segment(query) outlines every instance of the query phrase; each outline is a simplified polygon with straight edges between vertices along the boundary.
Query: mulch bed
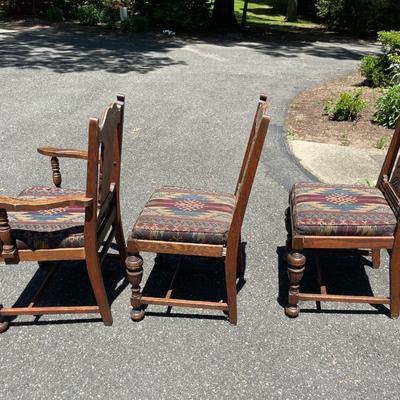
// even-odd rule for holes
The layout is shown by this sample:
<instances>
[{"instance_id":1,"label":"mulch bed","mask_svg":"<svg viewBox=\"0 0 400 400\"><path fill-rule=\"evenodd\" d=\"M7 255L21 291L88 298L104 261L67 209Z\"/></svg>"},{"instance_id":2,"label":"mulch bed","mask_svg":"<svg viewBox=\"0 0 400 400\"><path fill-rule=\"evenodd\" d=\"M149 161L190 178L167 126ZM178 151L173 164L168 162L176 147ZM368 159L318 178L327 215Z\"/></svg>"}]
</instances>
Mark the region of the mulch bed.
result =
<instances>
[{"instance_id":1,"label":"mulch bed","mask_svg":"<svg viewBox=\"0 0 400 400\"><path fill-rule=\"evenodd\" d=\"M377 125L372 122L377 97L381 94L381 89L367 87L363 85L363 78L358 71L348 76L341 77L325 83L321 86L305 90L294 101L291 105L289 110L287 124L289 138L324 143L347 145L364 148L370 148L377 147L377 142L380 140L388 144L393 133L393 130ZM362 112L359 119L353 122L347 121L331 121L325 113L324 108L327 102L331 98L336 99L341 92L346 91L351 91L358 88L362 88L362 98L368 101L368 105Z\"/></svg>"}]
</instances>

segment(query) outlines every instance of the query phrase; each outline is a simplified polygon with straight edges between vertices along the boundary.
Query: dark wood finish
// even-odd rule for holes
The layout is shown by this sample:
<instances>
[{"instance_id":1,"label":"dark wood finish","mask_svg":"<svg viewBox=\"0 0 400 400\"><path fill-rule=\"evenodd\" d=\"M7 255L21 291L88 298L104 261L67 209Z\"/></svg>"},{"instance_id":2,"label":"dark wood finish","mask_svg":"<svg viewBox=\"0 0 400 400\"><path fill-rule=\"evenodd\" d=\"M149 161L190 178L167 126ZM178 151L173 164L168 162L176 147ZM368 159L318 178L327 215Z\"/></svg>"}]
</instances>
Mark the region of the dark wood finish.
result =
<instances>
[{"instance_id":1,"label":"dark wood finish","mask_svg":"<svg viewBox=\"0 0 400 400\"><path fill-rule=\"evenodd\" d=\"M123 129L124 105L124 96L118 96L117 101L106 108L99 118L90 118L89 123L89 136L88 151L42 147L38 149L38 153L51 157L53 180L56 187L61 187L61 176L58 158L65 157L80 159L87 161L86 195L61 195L57 197L45 199L23 199L0 196L0 243L2 250L0 257L0 262L15 263L22 261L46 261L85 260L90 281L97 302L97 306L45 307L34 306L46 288L57 266L50 270L41 286L27 307L0 308L0 332L9 327L4 316L27 315L89 313L100 313L105 325L112 325L112 318L101 271L101 266L112 240L116 241L122 265L125 265L126 249L121 220L119 199L121 154ZM84 238L84 248L64 248L29 250L18 250L15 246L7 216L7 211L20 212L44 210L64 206L79 206L85 208ZM99 179L99 166L103 173L103 181Z\"/></svg>"},{"instance_id":2,"label":"dark wood finish","mask_svg":"<svg viewBox=\"0 0 400 400\"><path fill-rule=\"evenodd\" d=\"M289 282L288 302L285 311L289 317L298 317L300 309L298 305L299 301L314 301L318 303L322 301L380 304L389 304L391 318L398 318L400 313L400 231L399 227L400 209L400 161L399 157L400 143L400 119L399 119L377 182L377 188L381 191L396 217L398 222L394 236L310 236L298 234L294 229L290 206L286 215L286 227L288 232L287 249L287 255ZM380 264L380 249L387 249L390 256L390 298L383 296L367 296L333 295L327 293L321 272L318 272L320 283L321 294L307 293L299 293L299 286L304 270L305 258L302 252L306 249L336 249L340 250L357 249L370 249L373 268L378 268Z\"/></svg>"},{"instance_id":3,"label":"dark wood finish","mask_svg":"<svg viewBox=\"0 0 400 400\"><path fill-rule=\"evenodd\" d=\"M271 117L267 116L267 96L261 96L253 122L244 156L235 191L236 202L227 241L224 245L172 242L149 240L143 240L128 238L127 249L133 256L127 258L126 262L128 279L132 285L131 303L132 307L131 318L136 321L144 317L143 304L155 304L168 306L189 307L212 309L227 311L230 323L237 324L236 282L238 277L244 273L243 268L241 250L241 229L249 197ZM159 254L176 254L220 258L224 259L225 269L225 282L227 294L227 302L196 301L171 298L173 289L168 290L167 296L161 298L149 297L142 297L140 290L140 284L143 273L142 261L138 259L139 252L153 252Z\"/></svg>"}]
</instances>

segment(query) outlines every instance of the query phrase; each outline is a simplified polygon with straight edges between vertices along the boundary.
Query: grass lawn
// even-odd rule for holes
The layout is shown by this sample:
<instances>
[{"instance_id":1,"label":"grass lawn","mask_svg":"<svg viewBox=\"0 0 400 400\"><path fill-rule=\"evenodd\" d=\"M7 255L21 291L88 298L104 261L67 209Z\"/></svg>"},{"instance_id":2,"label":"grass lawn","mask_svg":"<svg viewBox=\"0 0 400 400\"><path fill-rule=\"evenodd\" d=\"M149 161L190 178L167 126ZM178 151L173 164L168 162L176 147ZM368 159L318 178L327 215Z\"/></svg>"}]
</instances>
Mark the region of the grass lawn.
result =
<instances>
[{"instance_id":1,"label":"grass lawn","mask_svg":"<svg viewBox=\"0 0 400 400\"><path fill-rule=\"evenodd\" d=\"M321 28L321 25L311 21L299 19L298 22L285 22L285 17L287 0L251 0L248 4L248 8L246 25L257 27L261 27L267 25L271 27L276 26L282 28L286 27L291 28L316 29ZM243 10L244 0L235 0L235 10L236 16L239 22L241 21Z\"/></svg>"}]
</instances>

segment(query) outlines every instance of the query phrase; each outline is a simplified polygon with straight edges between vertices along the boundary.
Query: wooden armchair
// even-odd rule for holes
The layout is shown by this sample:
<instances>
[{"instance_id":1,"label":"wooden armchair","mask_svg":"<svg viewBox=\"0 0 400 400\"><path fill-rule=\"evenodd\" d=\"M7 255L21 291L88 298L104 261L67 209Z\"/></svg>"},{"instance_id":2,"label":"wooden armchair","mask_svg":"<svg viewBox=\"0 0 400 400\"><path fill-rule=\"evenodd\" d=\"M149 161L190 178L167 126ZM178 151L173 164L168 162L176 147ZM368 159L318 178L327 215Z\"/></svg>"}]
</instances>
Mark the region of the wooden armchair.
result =
<instances>
[{"instance_id":1,"label":"wooden armchair","mask_svg":"<svg viewBox=\"0 0 400 400\"><path fill-rule=\"evenodd\" d=\"M128 257L126 262L128 279L132 286L131 309L131 318L137 322L144 317L143 305L148 304L183 307L190 307L221 310L228 313L230 323L237 324L236 287L237 277L243 274L241 247L241 228L248 200L270 120L266 113L267 104L265 96L261 96L251 130L243 162L234 194L213 192L166 186L155 191L145 206L134 226L128 241ZM226 302L206 301L198 301L173 298L173 281L165 297L148 297L142 296L140 285L143 273L142 260L139 251L163 254L172 254L211 257L225 259L225 278L227 297ZM177 277L176 272L172 281Z\"/></svg>"},{"instance_id":2,"label":"wooden armchair","mask_svg":"<svg viewBox=\"0 0 400 400\"><path fill-rule=\"evenodd\" d=\"M314 183L296 183L291 190L286 218L286 226L288 231L287 252L289 283L288 301L285 311L289 317L298 317L300 310L299 301L368 303L373 304L389 304L391 318L398 318L400 310L400 235L399 224L400 202L400 161L399 157L400 139L400 119L396 128L375 188L347 185L334 185ZM370 249L373 267L378 269L380 261L380 249L387 249L390 256L390 297L382 296L361 296L328 294L322 271L317 264L317 269L321 293L300 293L299 289L306 260L303 253L304 249L336 249L340 250L359 249Z\"/></svg>"},{"instance_id":3,"label":"wooden armchair","mask_svg":"<svg viewBox=\"0 0 400 400\"><path fill-rule=\"evenodd\" d=\"M44 281L30 303L25 307L6 308L0 305L0 333L8 328L8 323L3 317L19 315L34 315L66 313L100 313L105 325L112 325L112 318L101 272L101 265L115 236L122 264L126 257L125 242L121 223L119 199L120 169L124 108L124 97L119 95L117 101L106 108L99 119L93 117L89 121L89 136L88 151L66 150L49 147L38 148L38 152L51 158L51 164L55 188L44 186L28 187L16 199L0 195L0 260L8 264L16 264L22 261L53 261L52 265ZM39 298L56 269L61 260L85 260L90 281L97 302L97 306L43 307L36 306ZM87 161L87 177L86 190L61 189L61 176L58 157L78 158Z\"/></svg>"}]
</instances>

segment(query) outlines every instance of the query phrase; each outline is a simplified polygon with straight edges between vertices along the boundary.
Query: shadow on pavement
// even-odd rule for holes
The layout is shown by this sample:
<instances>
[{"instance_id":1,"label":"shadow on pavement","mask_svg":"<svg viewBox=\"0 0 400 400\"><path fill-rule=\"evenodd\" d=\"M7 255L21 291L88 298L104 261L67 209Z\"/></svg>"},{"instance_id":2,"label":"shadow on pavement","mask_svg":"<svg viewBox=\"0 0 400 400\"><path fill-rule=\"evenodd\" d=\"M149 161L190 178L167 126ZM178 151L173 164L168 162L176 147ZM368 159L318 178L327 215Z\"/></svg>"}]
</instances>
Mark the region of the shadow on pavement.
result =
<instances>
[{"instance_id":1,"label":"shadow on pavement","mask_svg":"<svg viewBox=\"0 0 400 400\"><path fill-rule=\"evenodd\" d=\"M177 65L188 65L185 61L172 58L167 54L173 50L191 44L211 44L216 46L229 47L236 46L249 48L272 57L293 58L300 57L306 54L323 58L333 58L343 60L356 60L365 55L365 49L361 48L362 44L371 43L319 30L315 31L289 30L249 31L242 34L219 35L206 33L196 36L182 36L170 38L154 34L129 34L113 31L100 27L85 27L73 24L69 24L50 26L25 23L10 22L0 24L0 68L41 69L49 69L58 73L97 71L122 74L132 72L143 74L165 67ZM346 44L359 43L360 50L346 48Z\"/></svg>"}]
</instances>

